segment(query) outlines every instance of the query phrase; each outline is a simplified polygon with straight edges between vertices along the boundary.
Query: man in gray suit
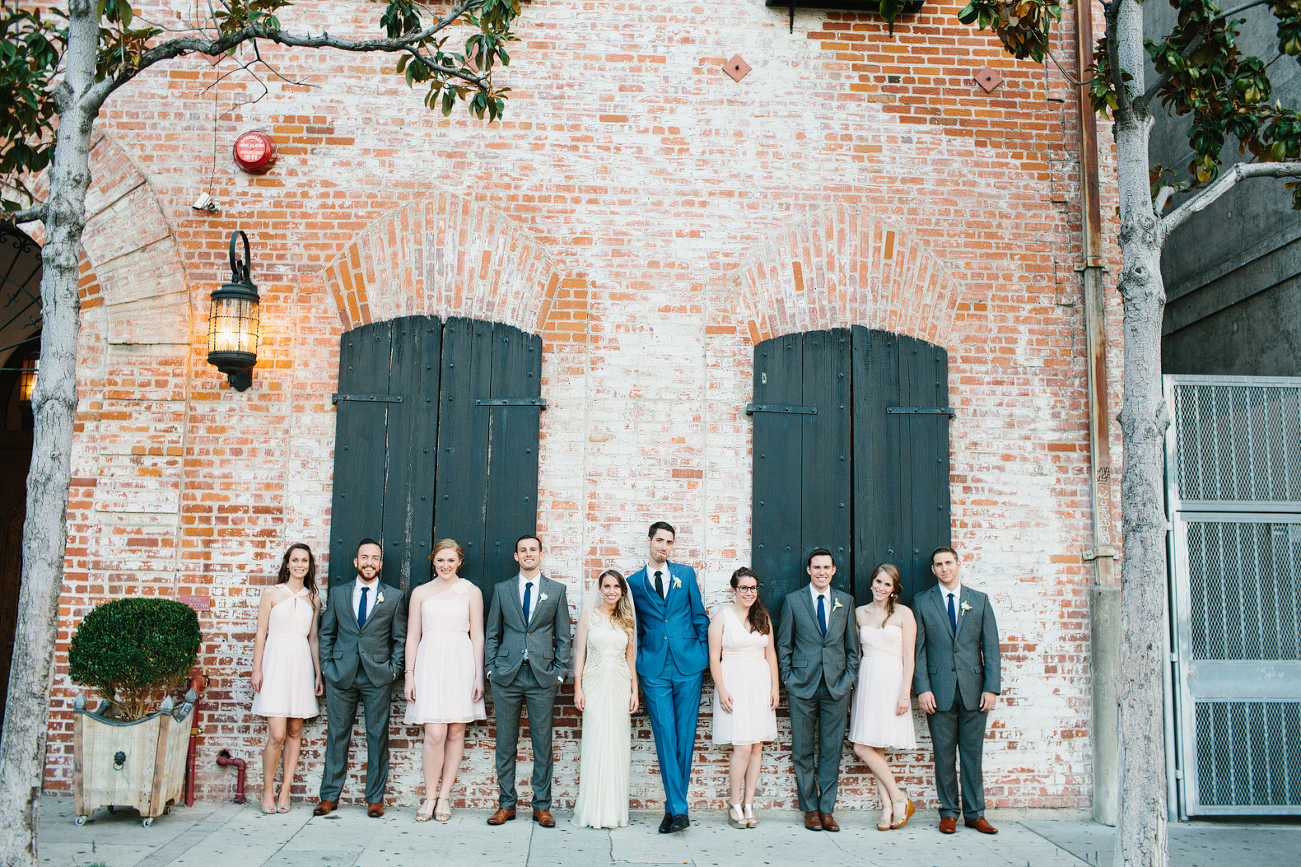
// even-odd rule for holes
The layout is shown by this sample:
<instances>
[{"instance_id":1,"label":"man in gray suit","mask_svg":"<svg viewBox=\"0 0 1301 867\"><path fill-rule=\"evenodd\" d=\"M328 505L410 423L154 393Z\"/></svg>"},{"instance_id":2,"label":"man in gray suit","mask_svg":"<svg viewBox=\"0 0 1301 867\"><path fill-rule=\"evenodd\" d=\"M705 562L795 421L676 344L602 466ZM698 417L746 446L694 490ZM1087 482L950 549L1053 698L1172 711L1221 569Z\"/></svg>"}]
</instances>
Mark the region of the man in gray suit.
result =
<instances>
[{"instance_id":1,"label":"man in gray suit","mask_svg":"<svg viewBox=\"0 0 1301 867\"><path fill-rule=\"evenodd\" d=\"M382 549L377 541L367 538L360 542L354 564L356 576L353 581L331 585L318 633L322 674L326 684L327 737L325 767L314 815L324 816L336 809L346 775L349 746L359 701L362 705L366 723L367 753L365 796L370 817L379 818L384 814L384 794L389 768L388 734L393 682L403 670L407 621L402 590L381 583Z\"/></svg>"},{"instance_id":2,"label":"man in gray suit","mask_svg":"<svg viewBox=\"0 0 1301 867\"><path fill-rule=\"evenodd\" d=\"M955 833L959 787L955 764L960 752L961 774L961 806L966 826L987 834L998 832L984 817L985 807L982 767L983 745L988 713L994 708L1001 686L999 638L994 614L987 595L960 583L961 563L953 547L936 548L930 561L939 584L918 594L913 602L917 625L914 684L920 708L926 712L934 749L936 782L940 804L940 832Z\"/></svg>"},{"instance_id":3,"label":"man in gray suit","mask_svg":"<svg viewBox=\"0 0 1301 867\"><path fill-rule=\"evenodd\" d=\"M500 825L516 818L516 761L522 707L527 704L533 753L532 798L533 820L543 827L556 826L550 810L553 763L553 709L556 693L569 669L572 637L565 586L547 578L540 573L542 553L539 537L527 534L517 539L514 557L521 567L518 575L496 584L485 628L485 666L491 683L497 732L496 767L499 784L499 809L487 820L489 825Z\"/></svg>"},{"instance_id":4,"label":"man in gray suit","mask_svg":"<svg viewBox=\"0 0 1301 867\"><path fill-rule=\"evenodd\" d=\"M809 555L806 567L811 583L789 594L785 599L776 636L776 648L780 678L787 688L792 738L791 750L800 807L805 813L805 828L815 831L839 831L839 826L833 816L850 698L859 663L859 643L853 615L854 603L852 595L830 588L836 569L832 553L820 547Z\"/></svg>"}]
</instances>

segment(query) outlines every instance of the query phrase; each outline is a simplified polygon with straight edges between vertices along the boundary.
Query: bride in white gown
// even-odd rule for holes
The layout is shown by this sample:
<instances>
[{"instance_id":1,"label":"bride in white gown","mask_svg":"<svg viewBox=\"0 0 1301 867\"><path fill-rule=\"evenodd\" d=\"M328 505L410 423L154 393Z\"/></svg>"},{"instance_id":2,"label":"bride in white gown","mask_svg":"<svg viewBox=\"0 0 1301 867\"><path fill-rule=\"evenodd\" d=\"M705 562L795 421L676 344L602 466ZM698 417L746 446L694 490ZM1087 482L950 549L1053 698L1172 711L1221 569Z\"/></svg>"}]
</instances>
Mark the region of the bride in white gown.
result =
<instances>
[{"instance_id":1,"label":"bride in white gown","mask_svg":"<svg viewBox=\"0 0 1301 867\"><path fill-rule=\"evenodd\" d=\"M614 569L602 572L595 592L591 594L578 621L574 657L574 703L583 716L578 797L575 804L573 823L598 829L628 826L630 761L630 716L638 709L638 688L635 665L635 620L632 602L624 576Z\"/></svg>"}]
</instances>

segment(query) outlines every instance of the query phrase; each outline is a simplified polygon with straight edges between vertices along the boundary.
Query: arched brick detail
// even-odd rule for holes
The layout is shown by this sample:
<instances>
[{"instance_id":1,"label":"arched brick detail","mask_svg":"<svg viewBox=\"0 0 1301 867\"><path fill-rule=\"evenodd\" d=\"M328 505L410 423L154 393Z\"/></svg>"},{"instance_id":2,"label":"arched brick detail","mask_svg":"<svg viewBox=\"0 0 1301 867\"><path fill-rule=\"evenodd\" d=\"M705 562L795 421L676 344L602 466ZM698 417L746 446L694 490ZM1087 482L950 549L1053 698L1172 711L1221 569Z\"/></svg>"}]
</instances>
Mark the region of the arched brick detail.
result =
<instances>
[{"instance_id":1,"label":"arched brick detail","mask_svg":"<svg viewBox=\"0 0 1301 867\"><path fill-rule=\"evenodd\" d=\"M366 323L415 314L456 315L507 323L555 342L581 342L586 340L588 299L586 280L570 277L550 258L544 245L521 223L479 202L455 194L441 193L391 212L369 226L325 268L325 278L333 296L345 331Z\"/></svg>"},{"instance_id":2,"label":"arched brick detail","mask_svg":"<svg viewBox=\"0 0 1301 867\"><path fill-rule=\"evenodd\" d=\"M748 336L752 344L776 335L857 324L921 338L942 346L947 344L961 290L959 284L913 232L894 221L877 216L860 207L838 206L814 213L760 245L738 269L734 281L747 320Z\"/></svg>"}]
</instances>

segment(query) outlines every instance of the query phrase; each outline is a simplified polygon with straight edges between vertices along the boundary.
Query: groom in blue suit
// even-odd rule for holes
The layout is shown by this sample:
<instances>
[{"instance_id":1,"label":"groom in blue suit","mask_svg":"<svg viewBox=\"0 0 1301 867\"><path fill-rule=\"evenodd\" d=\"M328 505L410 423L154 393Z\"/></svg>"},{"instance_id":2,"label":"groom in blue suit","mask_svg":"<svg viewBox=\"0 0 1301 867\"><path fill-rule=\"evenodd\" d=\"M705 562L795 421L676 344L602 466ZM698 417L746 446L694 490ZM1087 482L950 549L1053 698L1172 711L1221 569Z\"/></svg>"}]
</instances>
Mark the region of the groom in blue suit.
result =
<instances>
[{"instance_id":1,"label":"groom in blue suit","mask_svg":"<svg viewBox=\"0 0 1301 867\"><path fill-rule=\"evenodd\" d=\"M648 528L648 564L627 579L637 614L638 648L636 666L653 732L666 798L665 816L659 827L659 833L679 831L689 827L687 799L704 670L708 667L708 619L693 568L668 561L676 536L673 526L659 521Z\"/></svg>"}]
</instances>

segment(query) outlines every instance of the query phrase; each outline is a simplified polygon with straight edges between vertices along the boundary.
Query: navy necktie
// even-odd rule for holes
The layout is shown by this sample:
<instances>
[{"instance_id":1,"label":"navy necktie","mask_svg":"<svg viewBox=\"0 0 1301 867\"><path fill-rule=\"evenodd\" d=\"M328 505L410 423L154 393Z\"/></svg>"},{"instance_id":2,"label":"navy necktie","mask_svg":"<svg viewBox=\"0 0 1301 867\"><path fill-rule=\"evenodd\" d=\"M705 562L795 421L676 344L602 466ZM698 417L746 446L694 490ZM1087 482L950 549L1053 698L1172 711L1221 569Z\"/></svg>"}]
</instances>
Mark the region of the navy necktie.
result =
<instances>
[{"instance_id":1,"label":"navy necktie","mask_svg":"<svg viewBox=\"0 0 1301 867\"><path fill-rule=\"evenodd\" d=\"M654 572L655 584L655 589L658 595L659 595L663 598L665 594L662 579L662 571L658 570Z\"/></svg>"},{"instance_id":2,"label":"navy necktie","mask_svg":"<svg viewBox=\"0 0 1301 867\"><path fill-rule=\"evenodd\" d=\"M949 592L947 610L952 630L956 636L957 623L954 600L955 594Z\"/></svg>"},{"instance_id":3,"label":"navy necktie","mask_svg":"<svg viewBox=\"0 0 1301 867\"><path fill-rule=\"evenodd\" d=\"M361 588L361 598L358 610L358 622L359 628L364 627L367 617L367 601L368 587Z\"/></svg>"},{"instance_id":4,"label":"navy necktie","mask_svg":"<svg viewBox=\"0 0 1301 867\"><path fill-rule=\"evenodd\" d=\"M526 584L523 600L523 612L526 626L530 620L532 582L528 581Z\"/></svg>"},{"instance_id":5,"label":"navy necktie","mask_svg":"<svg viewBox=\"0 0 1301 867\"><path fill-rule=\"evenodd\" d=\"M825 605L825 597L819 593L818 600L818 608L817 612L819 625L822 635L826 635L827 629L827 625Z\"/></svg>"}]
</instances>

